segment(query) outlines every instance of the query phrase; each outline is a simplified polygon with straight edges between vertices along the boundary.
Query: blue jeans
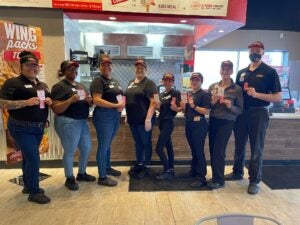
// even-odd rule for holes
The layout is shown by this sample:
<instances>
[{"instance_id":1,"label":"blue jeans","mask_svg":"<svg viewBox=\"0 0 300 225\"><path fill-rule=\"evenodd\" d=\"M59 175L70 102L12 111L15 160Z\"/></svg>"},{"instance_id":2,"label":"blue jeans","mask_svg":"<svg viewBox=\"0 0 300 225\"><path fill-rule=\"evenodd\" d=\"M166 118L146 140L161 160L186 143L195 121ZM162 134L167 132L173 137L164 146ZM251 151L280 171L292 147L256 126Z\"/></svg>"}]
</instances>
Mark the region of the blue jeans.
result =
<instances>
[{"instance_id":1,"label":"blue jeans","mask_svg":"<svg viewBox=\"0 0 300 225\"><path fill-rule=\"evenodd\" d=\"M113 139L117 133L120 123L120 119L121 113L114 109L110 109L106 108L96 107L93 113L93 123L96 129L98 144L97 154L96 158L98 167L99 177L102 178L106 178L107 170L111 168L110 155L111 157L111 146Z\"/></svg>"},{"instance_id":2,"label":"blue jeans","mask_svg":"<svg viewBox=\"0 0 300 225\"><path fill-rule=\"evenodd\" d=\"M248 171L249 175L249 179L251 183L258 183L261 181L262 171L262 167L263 155L265 136L269 121L268 113L267 109L260 107L254 107L249 109L244 109L243 113L239 116L237 118L234 129L235 141L235 151L234 160L233 173L238 176L242 176L244 172L243 170L245 162L246 146L249 137L250 141L251 157L249 163L249 167Z\"/></svg>"},{"instance_id":3,"label":"blue jeans","mask_svg":"<svg viewBox=\"0 0 300 225\"><path fill-rule=\"evenodd\" d=\"M21 149L23 158L22 165L24 187L28 188L30 194L33 195L39 193L39 169L40 165L39 148L42 138L44 129L44 123L33 123L24 121L16 121L9 118L8 123L8 127L10 134L16 143L17 146Z\"/></svg>"},{"instance_id":4,"label":"blue jeans","mask_svg":"<svg viewBox=\"0 0 300 225\"><path fill-rule=\"evenodd\" d=\"M141 124L135 125L130 124L130 128L132 136L135 142L136 163L139 164L149 165L151 164L152 150L152 129L149 131L145 131L145 124ZM154 119L152 119L152 126L154 123Z\"/></svg>"},{"instance_id":5,"label":"blue jeans","mask_svg":"<svg viewBox=\"0 0 300 225\"><path fill-rule=\"evenodd\" d=\"M73 177L73 168L74 154L78 146L80 152L79 161L78 167L79 165L78 173L85 173L88 161L89 154L91 150L91 141L89 129L87 122L87 119L79 119L79 120L63 116L55 116L54 123L55 129L60 139L62 145L64 149L63 160L65 175L67 177Z\"/></svg>"}]
</instances>

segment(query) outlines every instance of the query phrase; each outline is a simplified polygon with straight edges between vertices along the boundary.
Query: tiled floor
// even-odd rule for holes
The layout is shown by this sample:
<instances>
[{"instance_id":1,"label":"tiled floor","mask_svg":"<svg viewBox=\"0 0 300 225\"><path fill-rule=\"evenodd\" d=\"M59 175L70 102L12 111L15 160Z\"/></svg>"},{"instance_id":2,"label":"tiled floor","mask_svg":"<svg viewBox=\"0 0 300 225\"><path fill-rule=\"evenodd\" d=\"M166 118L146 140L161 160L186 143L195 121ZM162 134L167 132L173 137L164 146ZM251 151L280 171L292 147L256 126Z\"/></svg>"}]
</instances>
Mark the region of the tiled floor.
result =
<instances>
[{"instance_id":1,"label":"tiled floor","mask_svg":"<svg viewBox=\"0 0 300 225\"><path fill-rule=\"evenodd\" d=\"M128 192L129 177L127 176L128 167L117 167L124 173L121 177L117 179L119 183L118 187L111 188L100 186L95 182L91 183L80 183L80 190L75 192L68 191L64 185L64 180L63 169L41 169L41 172L51 175L51 177L41 182L41 186L45 189L47 194L53 201L47 205L38 205L27 201L27 196L21 193L21 187L15 184L10 183L8 180L17 176L22 172L18 169L0 169L0 225L61 225L65 224L76 225L94 225L98 224L107 225L193 225L200 218L214 214L231 213L235 212L240 213L246 213L270 216L280 221L285 225L300 225L300 189L288 190L271 190L265 185L261 183L261 192L255 196L251 196L246 193L248 183L247 180L235 182L227 182L225 188L219 190L199 192L195 191L187 192ZM91 167L87 171L93 175L97 175L97 168ZM225 169L230 172L230 167Z\"/></svg>"}]
</instances>

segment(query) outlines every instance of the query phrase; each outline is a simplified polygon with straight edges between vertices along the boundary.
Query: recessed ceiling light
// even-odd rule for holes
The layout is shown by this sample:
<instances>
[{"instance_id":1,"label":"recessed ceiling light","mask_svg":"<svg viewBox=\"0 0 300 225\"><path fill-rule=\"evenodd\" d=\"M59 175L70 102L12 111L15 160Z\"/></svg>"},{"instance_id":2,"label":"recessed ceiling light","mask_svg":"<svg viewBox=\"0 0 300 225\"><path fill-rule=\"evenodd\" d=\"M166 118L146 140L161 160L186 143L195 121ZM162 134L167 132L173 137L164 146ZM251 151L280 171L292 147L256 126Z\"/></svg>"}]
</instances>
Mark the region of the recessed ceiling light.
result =
<instances>
[{"instance_id":1,"label":"recessed ceiling light","mask_svg":"<svg viewBox=\"0 0 300 225\"><path fill-rule=\"evenodd\" d=\"M217 32L222 33L225 31L221 29Z\"/></svg>"},{"instance_id":2,"label":"recessed ceiling light","mask_svg":"<svg viewBox=\"0 0 300 225\"><path fill-rule=\"evenodd\" d=\"M188 21L186 20L180 20L180 23L186 23Z\"/></svg>"},{"instance_id":3,"label":"recessed ceiling light","mask_svg":"<svg viewBox=\"0 0 300 225\"><path fill-rule=\"evenodd\" d=\"M206 42L209 40L207 39L202 40L205 42Z\"/></svg>"},{"instance_id":4,"label":"recessed ceiling light","mask_svg":"<svg viewBox=\"0 0 300 225\"><path fill-rule=\"evenodd\" d=\"M116 17L109 17L109 20L116 20Z\"/></svg>"}]
</instances>

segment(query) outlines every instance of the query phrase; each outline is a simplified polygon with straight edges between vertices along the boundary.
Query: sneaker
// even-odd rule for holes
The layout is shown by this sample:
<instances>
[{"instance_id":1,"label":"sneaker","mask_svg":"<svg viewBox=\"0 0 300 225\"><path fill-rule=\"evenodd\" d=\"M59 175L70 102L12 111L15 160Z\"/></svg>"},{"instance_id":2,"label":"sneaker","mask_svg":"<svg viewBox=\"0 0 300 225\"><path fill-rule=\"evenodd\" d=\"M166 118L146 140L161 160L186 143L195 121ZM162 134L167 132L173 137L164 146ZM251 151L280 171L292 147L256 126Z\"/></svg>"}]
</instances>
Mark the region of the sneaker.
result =
<instances>
[{"instance_id":1,"label":"sneaker","mask_svg":"<svg viewBox=\"0 0 300 225\"><path fill-rule=\"evenodd\" d=\"M248 187L248 193L252 195L254 195L258 193L260 189L259 185L255 183L250 183Z\"/></svg>"},{"instance_id":2,"label":"sneaker","mask_svg":"<svg viewBox=\"0 0 300 225\"><path fill-rule=\"evenodd\" d=\"M121 172L115 169L111 168L109 169L107 169L107 175L114 176L121 176Z\"/></svg>"},{"instance_id":3,"label":"sneaker","mask_svg":"<svg viewBox=\"0 0 300 225\"><path fill-rule=\"evenodd\" d=\"M142 165L140 169L136 171L136 172L134 176L136 179L142 179L150 175L150 168L143 165Z\"/></svg>"},{"instance_id":4,"label":"sneaker","mask_svg":"<svg viewBox=\"0 0 300 225\"><path fill-rule=\"evenodd\" d=\"M207 183L205 182L200 182L202 181L198 182L200 181L196 182L193 182L190 186L193 188L199 188L207 186Z\"/></svg>"},{"instance_id":5,"label":"sneaker","mask_svg":"<svg viewBox=\"0 0 300 225\"><path fill-rule=\"evenodd\" d=\"M172 177L175 177L175 170L174 169L170 169L170 173L174 176Z\"/></svg>"},{"instance_id":6,"label":"sneaker","mask_svg":"<svg viewBox=\"0 0 300 225\"><path fill-rule=\"evenodd\" d=\"M170 172L165 172L161 174L156 176L156 179L159 180L170 180L174 178L174 175Z\"/></svg>"},{"instance_id":7,"label":"sneaker","mask_svg":"<svg viewBox=\"0 0 300 225\"><path fill-rule=\"evenodd\" d=\"M115 186L119 183L118 182L108 177L106 177L106 178L102 180L102 179L99 178L98 180L98 184L101 185L111 187Z\"/></svg>"},{"instance_id":8,"label":"sneaker","mask_svg":"<svg viewBox=\"0 0 300 225\"><path fill-rule=\"evenodd\" d=\"M208 188L215 189L223 188L224 187L224 183L213 182L209 182L207 185Z\"/></svg>"},{"instance_id":9,"label":"sneaker","mask_svg":"<svg viewBox=\"0 0 300 225\"><path fill-rule=\"evenodd\" d=\"M70 177L72 178L67 178L65 184L66 187L70 190L75 191L79 189L79 187L75 180L75 177Z\"/></svg>"},{"instance_id":10,"label":"sneaker","mask_svg":"<svg viewBox=\"0 0 300 225\"><path fill-rule=\"evenodd\" d=\"M29 194L29 189L26 187L24 187L22 191L23 194ZM38 193L44 194L45 193L44 189L40 188L39 187Z\"/></svg>"},{"instance_id":11,"label":"sneaker","mask_svg":"<svg viewBox=\"0 0 300 225\"><path fill-rule=\"evenodd\" d=\"M138 173L142 170L143 166L144 165L135 164L133 167L132 166L128 172L128 174L133 176L137 173Z\"/></svg>"},{"instance_id":12,"label":"sneaker","mask_svg":"<svg viewBox=\"0 0 300 225\"><path fill-rule=\"evenodd\" d=\"M76 179L77 181L81 181L92 182L96 180L96 177L88 174L86 172L82 174L78 173Z\"/></svg>"},{"instance_id":13,"label":"sneaker","mask_svg":"<svg viewBox=\"0 0 300 225\"><path fill-rule=\"evenodd\" d=\"M241 175L237 175L232 172L233 173L227 174L225 176L225 180L230 181L234 181L243 180L243 176Z\"/></svg>"},{"instance_id":14,"label":"sneaker","mask_svg":"<svg viewBox=\"0 0 300 225\"><path fill-rule=\"evenodd\" d=\"M50 198L45 195L41 193L36 193L38 194L30 195L29 194L28 201L34 202L40 204L46 204L50 202L51 200Z\"/></svg>"}]
</instances>

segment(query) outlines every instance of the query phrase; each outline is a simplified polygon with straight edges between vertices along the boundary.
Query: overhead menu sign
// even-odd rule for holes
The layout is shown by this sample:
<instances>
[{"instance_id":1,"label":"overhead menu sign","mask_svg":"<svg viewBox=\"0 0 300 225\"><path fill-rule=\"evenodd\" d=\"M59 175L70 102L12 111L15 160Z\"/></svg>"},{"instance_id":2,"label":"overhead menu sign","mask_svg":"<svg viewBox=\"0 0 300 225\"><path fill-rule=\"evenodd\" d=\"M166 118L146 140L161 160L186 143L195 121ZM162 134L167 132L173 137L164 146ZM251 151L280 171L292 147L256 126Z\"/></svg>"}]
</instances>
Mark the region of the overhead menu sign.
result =
<instances>
[{"instance_id":1,"label":"overhead menu sign","mask_svg":"<svg viewBox=\"0 0 300 225\"><path fill-rule=\"evenodd\" d=\"M73 9L84 10L97 10L101 11L102 9L102 0L67 0L69 1L61 0L52 0L52 4L53 8Z\"/></svg>"},{"instance_id":2,"label":"overhead menu sign","mask_svg":"<svg viewBox=\"0 0 300 225\"><path fill-rule=\"evenodd\" d=\"M0 6L8 6L29 7L52 8L61 8L65 9L86 10L107 11L126 12L144 13L167 14L187 15L206 16L226 16L227 14L228 0L0 0Z\"/></svg>"},{"instance_id":3,"label":"overhead menu sign","mask_svg":"<svg viewBox=\"0 0 300 225\"><path fill-rule=\"evenodd\" d=\"M227 12L228 0L102 0L102 10L105 11L133 12L140 13L145 13L168 14L187 15L210 16L226 16Z\"/></svg>"},{"instance_id":4,"label":"overhead menu sign","mask_svg":"<svg viewBox=\"0 0 300 225\"><path fill-rule=\"evenodd\" d=\"M0 2L0 6L11 6L26 7L30 7L47 8L51 8L52 6L52 0L1 0Z\"/></svg>"}]
</instances>

